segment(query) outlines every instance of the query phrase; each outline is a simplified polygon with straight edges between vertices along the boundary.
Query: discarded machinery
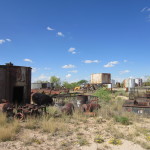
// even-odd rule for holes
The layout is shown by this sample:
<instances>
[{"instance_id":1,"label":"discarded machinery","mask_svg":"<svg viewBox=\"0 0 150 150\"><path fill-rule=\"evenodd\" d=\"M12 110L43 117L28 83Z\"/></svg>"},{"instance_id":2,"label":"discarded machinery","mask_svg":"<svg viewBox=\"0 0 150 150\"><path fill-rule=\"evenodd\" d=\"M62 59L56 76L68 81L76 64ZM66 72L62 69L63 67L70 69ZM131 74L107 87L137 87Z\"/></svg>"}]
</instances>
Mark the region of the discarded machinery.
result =
<instances>
[{"instance_id":1,"label":"discarded machinery","mask_svg":"<svg viewBox=\"0 0 150 150\"><path fill-rule=\"evenodd\" d=\"M40 93L34 93L32 96L32 101L36 104L40 106L43 105L48 105L46 106L53 105L53 98L48 95Z\"/></svg>"},{"instance_id":2,"label":"discarded machinery","mask_svg":"<svg viewBox=\"0 0 150 150\"><path fill-rule=\"evenodd\" d=\"M134 112L140 114L150 114L150 100L146 100L142 99L144 100L138 99L136 100L129 100L125 101L125 103L123 105L124 110L125 110L129 112Z\"/></svg>"},{"instance_id":3,"label":"discarded machinery","mask_svg":"<svg viewBox=\"0 0 150 150\"><path fill-rule=\"evenodd\" d=\"M67 115L72 115L74 110L75 109L73 104L72 103L68 103L64 105L61 109L62 113L63 113Z\"/></svg>"},{"instance_id":4,"label":"discarded machinery","mask_svg":"<svg viewBox=\"0 0 150 150\"><path fill-rule=\"evenodd\" d=\"M125 103L123 105L124 110L125 110L129 112L134 112L140 114L150 114L150 89L144 88L135 88L131 89L131 90L129 94L129 100L125 101Z\"/></svg>"},{"instance_id":5,"label":"discarded machinery","mask_svg":"<svg viewBox=\"0 0 150 150\"><path fill-rule=\"evenodd\" d=\"M15 118L16 118L20 120L26 119L28 116L32 116L36 117L44 114L47 114L46 110L46 106L40 106L33 104L27 104L23 106L19 106L17 109L17 113L15 114Z\"/></svg>"},{"instance_id":6,"label":"discarded machinery","mask_svg":"<svg viewBox=\"0 0 150 150\"><path fill-rule=\"evenodd\" d=\"M14 106L7 101L5 100L4 99L0 105L0 111L4 113L6 113L6 117L13 117L14 115L14 111L13 113Z\"/></svg>"}]
</instances>

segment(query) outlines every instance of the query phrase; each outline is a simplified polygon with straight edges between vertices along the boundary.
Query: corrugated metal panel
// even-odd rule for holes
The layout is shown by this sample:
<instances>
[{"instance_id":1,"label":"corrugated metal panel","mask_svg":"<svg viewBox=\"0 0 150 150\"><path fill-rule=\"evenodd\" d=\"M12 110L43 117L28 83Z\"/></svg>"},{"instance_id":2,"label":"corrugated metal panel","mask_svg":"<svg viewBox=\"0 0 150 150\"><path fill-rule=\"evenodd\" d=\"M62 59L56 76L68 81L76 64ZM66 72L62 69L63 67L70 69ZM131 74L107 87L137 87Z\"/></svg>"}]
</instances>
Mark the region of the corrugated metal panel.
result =
<instances>
[{"instance_id":1,"label":"corrugated metal panel","mask_svg":"<svg viewBox=\"0 0 150 150\"><path fill-rule=\"evenodd\" d=\"M5 82L6 78L4 77L6 77L6 73L5 69L1 68L0 69L0 99L4 99L5 97Z\"/></svg>"},{"instance_id":2,"label":"corrugated metal panel","mask_svg":"<svg viewBox=\"0 0 150 150\"><path fill-rule=\"evenodd\" d=\"M31 85L31 89L41 89L42 87L42 83L32 83Z\"/></svg>"}]
</instances>

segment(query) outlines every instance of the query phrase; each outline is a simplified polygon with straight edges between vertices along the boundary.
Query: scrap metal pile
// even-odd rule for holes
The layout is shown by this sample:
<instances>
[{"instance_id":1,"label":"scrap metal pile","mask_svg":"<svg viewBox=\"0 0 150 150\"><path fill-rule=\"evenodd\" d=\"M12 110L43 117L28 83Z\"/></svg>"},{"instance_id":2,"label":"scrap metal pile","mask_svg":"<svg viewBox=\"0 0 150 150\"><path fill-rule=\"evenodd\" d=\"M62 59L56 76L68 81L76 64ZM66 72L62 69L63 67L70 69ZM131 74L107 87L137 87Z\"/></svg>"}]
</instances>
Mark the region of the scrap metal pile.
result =
<instances>
[{"instance_id":1,"label":"scrap metal pile","mask_svg":"<svg viewBox=\"0 0 150 150\"><path fill-rule=\"evenodd\" d=\"M4 114L5 112L7 117L12 117L17 119L22 120L26 119L28 116L32 116L36 117L44 115L49 115L48 111L47 113L47 108L55 107L59 109L61 113L63 113L67 115L72 115L75 110L76 109L82 112L86 115L90 115L94 116L96 115L94 111L100 109L100 105L98 103L98 98L93 96L87 95L78 95L77 93L59 94L49 95L51 96L41 93L33 93L32 96L32 102L35 104L27 104L23 105L15 106L7 101L5 100L2 101L0 105L0 109Z\"/></svg>"},{"instance_id":2,"label":"scrap metal pile","mask_svg":"<svg viewBox=\"0 0 150 150\"><path fill-rule=\"evenodd\" d=\"M140 114L150 114L150 89L140 89L136 88L135 90L135 88L131 90L129 94L129 100L125 101L125 103L123 105L124 110L125 110L129 112L134 112Z\"/></svg>"}]
</instances>

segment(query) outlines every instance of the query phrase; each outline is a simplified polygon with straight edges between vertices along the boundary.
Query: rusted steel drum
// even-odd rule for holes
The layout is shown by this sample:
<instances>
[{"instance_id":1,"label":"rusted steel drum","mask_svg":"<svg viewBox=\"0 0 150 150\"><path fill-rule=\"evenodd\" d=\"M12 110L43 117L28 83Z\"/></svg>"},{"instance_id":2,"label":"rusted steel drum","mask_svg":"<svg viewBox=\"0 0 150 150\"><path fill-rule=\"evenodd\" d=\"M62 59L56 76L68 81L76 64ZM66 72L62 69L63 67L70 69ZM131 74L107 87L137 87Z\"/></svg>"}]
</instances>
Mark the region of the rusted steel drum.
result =
<instances>
[{"instance_id":1,"label":"rusted steel drum","mask_svg":"<svg viewBox=\"0 0 150 150\"><path fill-rule=\"evenodd\" d=\"M32 100L35 104L40 105L53 105L53 98L47 95L40 93L34 93L32 96Z\"/></svg>"},{"instance_id":2,"label":"rusted steel drum","mask_svg":"<svg viewBox=\"0 0 150 150\"><path fill-rule=\"evenodd\" d=\"M83 104L87 104L88 102L88 96L86 95L78 95L77 98L77 106L79 107L83 105Z\"/></svg>"},{"instance_id":3,"label":"rusted steel drum","mask_svg":"<svg viewBox=\"0 0 150 150\"><path fill-rule=\"evenodd\" d=\"M82 112L94 112L92 111L97 110L101 108L102 107L98 104L92 103L88 104L83 104L81 108Z\"/></svg>"},{"instance_id":4,"label":"rusted steel drum","mask_svg":"<svg viewBox=\"0 0 150 150\"><path fill-rule=\"evenodd\" d=\"M9 103L3 103L1 104L0 105L0 110L3 112L13 111L13 105Z\"/></svg>"},{"instance_id":5,"label":"rusted steel drum","mask_svg":"<svg viewBox=\"0 0 150 150\"><path fill-rule=\"evenodd\" d=\"M64 104L66 105L61 108L62 113L65 113L67 115L72 115L74 110L74 105L71 103L66 103L68 104Z\"/></svg>"}]
</instances>

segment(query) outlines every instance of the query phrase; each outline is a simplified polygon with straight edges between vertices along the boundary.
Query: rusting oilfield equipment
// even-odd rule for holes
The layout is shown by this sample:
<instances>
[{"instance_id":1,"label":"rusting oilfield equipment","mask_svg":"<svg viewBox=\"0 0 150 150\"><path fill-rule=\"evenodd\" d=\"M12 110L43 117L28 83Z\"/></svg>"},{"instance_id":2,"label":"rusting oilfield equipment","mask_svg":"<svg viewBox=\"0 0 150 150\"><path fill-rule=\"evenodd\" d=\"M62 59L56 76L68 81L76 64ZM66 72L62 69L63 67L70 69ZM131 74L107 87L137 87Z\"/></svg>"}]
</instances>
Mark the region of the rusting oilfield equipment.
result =
<instances>
[{"instance_id":1,"label":"rusting oilfield equipment","mask_svg":"<svg viewBox=\"0 0 150 150\"><path fill-rule=\"evenodd\" d=\"M47 109L45 109L49 106L54 106L58 108L62 113L66 113L68 115L72 115L74 109L77 109L88 115L90 114L95 115L94 109L100 109L100 105L98 103L98 98L94 96L81 94L82 93L69 93L69 89L61 89L54 91L56 90L48 89L34 89L31 91L31 67L15 66L11 63L7 63L6 65L0 65L0 111L7 114L5 115L8 117L13 117L22 120L28 117L29 116L35 116L35 117L43 115L48 115Z\"/></svg>"},{"instance_id":2,"label":"rusting oilfield equipment","mask_svg":"<svg viewBox=\"0 0 150 150\"><path fill-rule=\"evenodd\" d=\"M7 63L6 65L0 65L0 101L1 99L5 99L7 100L11 103L21 105L19 104L23 104L30 103L31 89L31 68L29 67L15 66L11 63Z\"/></svg>"},{"instance_id":3,"label":"rusting oilfield equipment","mask_svg":"<svg viewBox=\"0 0 150 150\"><path fill-rule=\"evenodd\" d=\"M132 88L129 94L129 100L126 100L124 104L123 105L124 110L128 111L129 112L134 112L140 114L150 114L150 88Z\"/></svg>"}]
</instances>

